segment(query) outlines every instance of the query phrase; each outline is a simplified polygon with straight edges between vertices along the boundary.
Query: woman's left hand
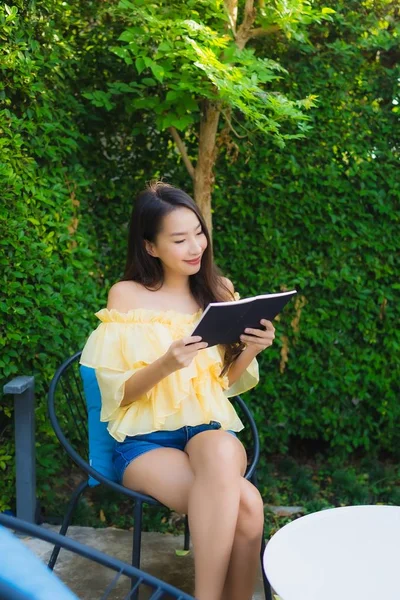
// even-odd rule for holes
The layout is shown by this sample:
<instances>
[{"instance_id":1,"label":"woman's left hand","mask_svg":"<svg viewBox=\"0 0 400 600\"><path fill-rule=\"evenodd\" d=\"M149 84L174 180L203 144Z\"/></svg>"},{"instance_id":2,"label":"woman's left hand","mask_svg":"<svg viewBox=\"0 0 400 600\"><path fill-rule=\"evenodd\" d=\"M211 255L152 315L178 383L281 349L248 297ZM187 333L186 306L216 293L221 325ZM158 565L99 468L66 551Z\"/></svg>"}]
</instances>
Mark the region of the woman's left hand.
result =
<instances>
[{"instance_id":1,"label":"woman's left hand","mask_svg":"<svg viewBox=\"0 0 400 600\"><path fill-rule=\"evenodd\" d=\"M262 319L260 322L266 329L258 329L246 328L244 333L240 337L241 341L258 354L258 353L272 345L273 341L275 337L275 329L272 323L266 319Z\"/></svg>"}]
</instances>

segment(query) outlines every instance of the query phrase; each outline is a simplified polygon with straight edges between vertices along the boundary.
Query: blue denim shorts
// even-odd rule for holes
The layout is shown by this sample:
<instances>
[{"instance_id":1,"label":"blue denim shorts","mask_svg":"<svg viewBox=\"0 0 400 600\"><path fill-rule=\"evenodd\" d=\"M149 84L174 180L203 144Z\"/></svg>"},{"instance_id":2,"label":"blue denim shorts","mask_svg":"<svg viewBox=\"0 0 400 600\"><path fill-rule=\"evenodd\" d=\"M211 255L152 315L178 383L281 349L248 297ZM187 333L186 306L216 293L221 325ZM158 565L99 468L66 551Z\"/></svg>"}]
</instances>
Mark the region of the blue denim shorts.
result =
<instances>
[{"instance_id":1,"label":"blue denim shorts","mask_svg":"<svg viewBox=\"0 0 400 600\"><path fill-rule=\"evenodd\" d=\"M177 449L183 451L190 439L200 432L211 430L217 430L221 428L221 423L212 420L209 424L203 424L195 426L185 426L177 430L157 431L143 435L127 436L123 442L116 442L113 453L113 464L119 482L122 482L123 475L126 468L134 459L147 452L161 447ZM236 434L232 431L227 431L236 437Z\"/></svg>"}]
</instances>

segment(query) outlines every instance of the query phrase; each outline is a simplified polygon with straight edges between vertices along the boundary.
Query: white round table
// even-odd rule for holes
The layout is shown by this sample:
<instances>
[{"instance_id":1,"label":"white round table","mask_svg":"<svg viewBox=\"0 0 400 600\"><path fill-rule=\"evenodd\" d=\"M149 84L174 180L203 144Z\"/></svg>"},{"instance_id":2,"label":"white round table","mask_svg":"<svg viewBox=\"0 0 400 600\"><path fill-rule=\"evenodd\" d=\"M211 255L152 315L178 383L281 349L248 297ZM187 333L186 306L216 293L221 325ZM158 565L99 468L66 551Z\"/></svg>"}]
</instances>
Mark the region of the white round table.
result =
<instances>
[{"instance_id":1,"label":"white round table","mask_svg":"<svg viewBox=\"0 0 400 600\"><path fill-rule=\"evenodd\" d=\"M273 536L267 545L264 555L264 569L271 586L282 600L400 600L400 507L375 505L373 506L356 506L328 509L302 517L286 525Z\"/></svg>"}]
</instances>

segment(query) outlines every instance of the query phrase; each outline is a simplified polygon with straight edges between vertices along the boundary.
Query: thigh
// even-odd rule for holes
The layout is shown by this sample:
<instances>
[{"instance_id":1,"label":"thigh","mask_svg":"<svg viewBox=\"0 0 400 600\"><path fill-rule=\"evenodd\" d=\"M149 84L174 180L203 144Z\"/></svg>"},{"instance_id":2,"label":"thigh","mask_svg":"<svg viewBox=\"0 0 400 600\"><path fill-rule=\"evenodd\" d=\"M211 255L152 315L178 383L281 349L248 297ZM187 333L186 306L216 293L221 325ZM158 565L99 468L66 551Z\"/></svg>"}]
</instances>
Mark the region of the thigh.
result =
<instances>
[{"instance_id":1,"label":"thigh","mask_svg":"<svg viewBox=\"0 0 400 600\"><path fill-rule=\"evenodd\" d=\"M224 430L220 429L201 432L191 438L186 446L185 451L188 454L191 467L195 473L205 468L215 468L223 470L228 467L236 468L241 475L245 473L247 465L247 455L244 447L237 437Z\"/></svg>"},{"instance_id":2,"label":"thigh","mask_svg":"<svg viewBox=\"0 0 400 600\"><path fill-rule=\"evenodd\" d=\"M171 448L156 448L137 457L126 467L123 478L123 486L151 496L166 506L180 513L187 514L187 508L189 491L194 479L194 475L187 454L183 451Z\"/></svg>"}]
</instances>

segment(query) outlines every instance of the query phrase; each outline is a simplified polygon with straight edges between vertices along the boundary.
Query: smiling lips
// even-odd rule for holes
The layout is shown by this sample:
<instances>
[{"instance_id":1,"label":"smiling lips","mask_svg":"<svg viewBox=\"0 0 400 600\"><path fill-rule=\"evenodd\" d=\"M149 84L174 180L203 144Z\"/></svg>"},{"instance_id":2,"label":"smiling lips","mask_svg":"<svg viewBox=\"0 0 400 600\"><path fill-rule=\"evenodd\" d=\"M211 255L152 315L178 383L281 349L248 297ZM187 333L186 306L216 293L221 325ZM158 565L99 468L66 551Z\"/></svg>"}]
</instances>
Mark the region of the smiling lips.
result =
<instances>
[{"instance_id":1,"label":"smiling lips","mask_svg":"<svg viewBox=\"0 0 400 600\"><path fill-rule=\"evenodd\" d=\"M190 261L186 260L185 262L189 263L187 264L195 265L199 264L201 259L201 257L200 255L197 259Z\"/></svg>"}]
</instances>

